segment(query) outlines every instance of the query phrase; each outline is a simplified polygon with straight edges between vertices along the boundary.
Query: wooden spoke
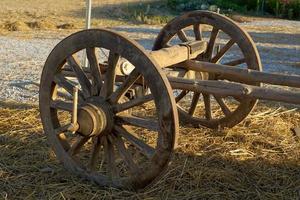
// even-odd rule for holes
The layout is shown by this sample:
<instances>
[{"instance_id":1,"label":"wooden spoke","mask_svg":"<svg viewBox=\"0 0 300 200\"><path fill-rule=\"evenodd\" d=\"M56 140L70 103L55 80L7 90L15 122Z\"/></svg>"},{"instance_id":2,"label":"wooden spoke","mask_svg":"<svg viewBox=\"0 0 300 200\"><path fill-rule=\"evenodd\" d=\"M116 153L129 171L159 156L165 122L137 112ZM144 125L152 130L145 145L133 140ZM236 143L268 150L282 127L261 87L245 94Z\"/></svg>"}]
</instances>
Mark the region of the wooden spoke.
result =
<instances>
[{"instance_id":1,"label":"wooden spoke","mask_svg":"<svg viewBox=\"0 0 300 200\"><path fill-rule=\"evenodd\" d=\"M125 128L124 128L120 126L114 126L114 130L124 138L127 140L137 148L141 151L141 153L145 155L146 157L150 159L154 154L155 153L155 149L144 142L137 137L133 132L132 130L130 134Z\"/></svg>"},{"instance_id":2,"label":"wooden spoke","mask_svg":"<svg viewBox=\"0 0 300 200\"><path fill-rule=\"evenodd\" d=\"M68 151L69 155L72 156L76 155L80 150L83 146L89 139L88 137L77 136L76 140Z\"/></svg>"},{"instance_id":3,"label":"wooden spoke","mask_svg":"<svg viewBox=\"0 0 300 200\"><path fill-rule=\"evenodd\" d=\"M196 105L197 106L200 95L200 93L194 92L194 93L191 104L190 108L188 112L190 115L193 115L196 109Z\"/></svg>"},{"instance_id":4,"label":"wooden spoke","mask_svg":"<svg viewBox=\"0 0 300 200\"><path fill-rule=\"evenodd\" d=\"M224 116L229 116L231 113L230 109L228 107L225 103L222 98L214 95L214 97L219 105L220 105L222 112L226 115Z\"/></svg>"},{"instance_id":5,"label":"wooden spoke","mask_svg":"<svg viewBox=\"0 0 300 200\"><path fill-rule=\"evenodd\" d=\"M54 82L65 90L71 95L73 95L73 89L75 86L67 79L61 74L56 74L54 78ZM82 91L78 91L79 102L80 101L82 101L84 99Z\"/></svg>"},{"instance_id":6,"label":"wooden spoke","mask_svg":"<svg viewBox=\"0 0 300 200\"><path fill-rule=\"evenodd\" d=\"M165 44L164 47L165 48L171 47L172 46L169 42Z\"/></svg>"},{"instance_id":7,"label":"wooden spoke","mask_svg":"<svg viewBox=\"0 0 300 200\"><path fill-rule=\"evenodd\" d=\"M51 108L53 108L57 109L71 112L73 108L73 107L72 103L65 102L60 100L51 100L50 105Z\"/></svg>"},{"instance_id":8,"label":"wooden spoke","mask_svg":"<svg viewBox=\"0 0 300 200\"><path fill-rule=\"evenodd\" d=\"M195 24L193 27L193 29L196 41L197 40L202 40L202 32L201 25L199 24Z\"/></svg>"},{"instance_id":9,"label":"wooden spoke","mask_svg":"<svg viewBox=\"0 0 300 200\"><path fill-rule=\"evenodd\" d=\"M103 137L101 138L104 149L105 156L107 161L107 169L111 178L119 176L118 175L118 174L115 162L115 156L114 147L112 143L106 138L108 137Z\"/></svg>"},{"instance_id":10,"label":"wooden spoke","mask_svg":"<svg viewBox=\"0 0 300 200\"><path fill-rule=\"evenodd\" d=\"M55 83L61 87L63 87L69 94L73 95L73 91L74 85L61 74L57 74L56 76L55 74L54 81Z\"/></svg>"},{"instance_id":11,"label":"wooden spoke","mask_svg":"<svg viewBox=\"0 0 300 200\"><path fill-rule=\"evenodd\" d=\"M219 33L219 29L218 29L214 27L213 27L210 38L207 48L207 53L206 51L205 57L209 59L209 61L212 57L214 51L215 43Z\"/></svg>"},{"instance_id":12,"label":"wooden spoke","mask_svg":"<svg viewBox=\"0 0 300 200\"><path fill-rule=\"evenodd\" d=\"M108 59L109 56L107 54L104 50L103 48L99 48L100 50L107 59Z\"/></svg>"},{"instance_id":13,"label":"wooden spoke","mask_svg":"<svg viewBox=\"0 0 300 200\"><path fill-rule=\"evenodd\" d=\"M60 134L56 134L60 142L65 150L71 149L70 148L70 143L69 145L68 140L66 136L66 135L61 132L59 133L60 132L56 132Z\"/></svg>"},{"instance_id":14,"label":"wooden spoke","mask_svg":"<svg viewBox=\"0 0 300 200\"><path fill-rule=\"evenodd\" d=\"M59 135L63 133L67 132L70 126L70 124L66 124L68 125L65 125L55 129L54 131L56 135Z\"/></svg>"},{"instance_id":15,"label":"wooden spoke","mask_svg":"<svg viewBox=\"0 0 300 200\"><path fill-rule=\"evenodd\" d=\"M182 42L188 42L188 39L184 31L185 30L179 30L177 33L177 34L179 38Z\"/></svg>"},{"instance_id":16,"label":"wooden spoke","mask_svg":"<svg viewBox=\"0 0 300 200\"><path fill-rule=\"evenodd\" d=\"M91 84L89 80L83 70L79 65L75 58L72 56L70 56L67 60L68 64L71 66L77 77L78 81L81 86L83 93L84 97L87 98L91 96Z\"/></svg>"},{"instance_id":17,"label":"wooden spoke","mask_svg":"<svg viewBox=\"0 0 300 200\"><path fill-rule=\"evenodd\" d=\"M211 110L211 106L210 95L208 94L203 94L204 103L205 107L205 116L207 120L211 120L212 118Z\"/></svg>"},{"instance_id":18,"label":"wooden spoke","mask_svg":"<svg viewBox=\"0 0 300 200\"><path fill-rule=\"evenodd\" d=\"M58 97L58 96L66 100L72 101L73 97L71 95L70 96L68 92L68 94L64 92L60 91L59 91L56 93L56 97ZM82 93L80 97L79 95L79 101L80 103L83 99L83 96ZM52 99L56 99L58 98L54 98Z\"/></svg>"},{"instance_id":19,"label":"wooden spoke","mask_svg":"<svg viewBox=\"0 0 300 200\"><path fill-rule=\"evenodd\" d=\"M223 64L224 65L232 66L236 66L242 64L246 62L245 58L241 58L243 59L239 59L228 62Z\"/></svg>"},{"instance_id":20,"label":"wooden spoke","mask_svg":"<svg viewBox=\"0 0 300 200\"><path fill-rule=\"evenodd\" d=\"M92 91L93 95L98 95L100 92L102 85L103 85L101 71L100 69L98 60L96 56L95 49L96 48L87 48L86 50L88 61L89 59L90 71L93 78L93 84Z\"/></svg>"},{"instance_id":21,"label":"wooden spoke","mask_svg":"<svg viewBox=\"0 0 300 200\"><path fill-rule=\"evenodd\" d=\"M112 103L117 103L118 101L130 88L141 76L139 72L135 69L128 75L128 76L122 84L123 85L119 86L117 90L114 93L113 92L109 98L109 101Z\"/></svg>"},{"instance_id":22,"label":"wooden spoke","mask_svg":"<svg viewBox=\"0 0 300 200\"><path fill-rule=\"evenodd\" d=\"M152 94L148 94L150 95L141 96L143 97L138 97L134 99L121 104L117 104L113 106L113 111L116 113L124 111L136 106L138 106L150 101L154 99L153 98Z\"/></svg>"},{"instance_id":23,"label":"wooden spoke","mask_svg":"<svg viewBox=\"0 0 300 200\"><path fill-rule=\"evenodd\" d=\"M72 96L73 96L74 87L75 87L72 83L61 74L56 74L54 78L54 82L65 90ZM81 90L79 90L78 93L78 101L81 102L85 99L84 98L83 94ZM67 99L72 99L65 94L61 92L57 92L57 95L58 93L60 97L61 96Z\"/></svg>"},{"instance_id":24,"label":"wooden spoke","mask_svg":"<svg viewBox=\"0 0 300 200\"><path fill-rule=\"evenodd\" d=\"M187 95L189 91L183 90L179 95L175 97L175 101L178 102L182 99Z\"/></svg>"},{"instance_id":25,"label":"wooden spoke","mask_svg":"<svg viewBox=\"0 0 300 200\"><path fill-rule=\"evenodd\" d=\"M77 77L75 73L71 67L68 66L70 65L66 65L61 71L61 74L65 76L66 77ZM92 78L90 69L85 67L83 68L82 69L84 73L85 73L88 78Z\"/></svg>"},{"instance_id":26,"label":"wooden spoke","mask_svg":"<svg viewBox=\"0 0 300 200\"><path fill-rule=\"evenodd\" d=\"M126 147L122 138L118 135L116 136L111 136L117 148L120 155L126 164L128 168L129 169L131 174L136 175L139 173L139 169L135 162L134 161L131 154Z\"/></svg>"},{"instance_id":27,"label":"wooden spoke","mask_svg":"<svg viewBox=\"0 0 300 200\"><path fill-rule=\"evenodd\" d=\"M96 170L96 165L98 161L100 155L98 154L100 154L101 144L100 139L99 137L95 137L94 139L93 137L93 144L92 148L91 155L88 165L88 169L89 168L92 170Z\"/></svg>"},{"instance_id":28,"label":"wooden spoke","mask_svg":"<svg viewBox=\"0 0 300 200\"><path fill-rule=\"evenodd\" d=\"M106 74L104 80L104 85L101 90L101 91L100 95L106 98L110 96L113 93L114 89L116 74L116 68L118 64L120 57L120 55L111 51L110 50L108 61L108 68L105 74Z\"/></svg>"},{"instance_id":29,"label":"wooden spoke","mask_svg":"<svg viewBox=\"0 0 300 200\"><path fill-rule=\"evenodd\" d=\"M116 116L116 121L117 121L121 124L125 124L134 126L139 127L145 128L149 130L157 131L159 130L159 126L157 121L152 119L145 119L133 116Z\"/></svg>"},{"instance_id":30,"label":"wooden spoke","mask_svg":"<svg viewBox=\"0 0 300 200\"><path fill-rule=\"evenodd\" d=\"M212 58L211 62L216 63L220 61L225 54L235 43L235 42L232 38L231 40L227 42L225 46L219 51L218 51L217 55L213 58Z\"/></svg>"}]
</instances>

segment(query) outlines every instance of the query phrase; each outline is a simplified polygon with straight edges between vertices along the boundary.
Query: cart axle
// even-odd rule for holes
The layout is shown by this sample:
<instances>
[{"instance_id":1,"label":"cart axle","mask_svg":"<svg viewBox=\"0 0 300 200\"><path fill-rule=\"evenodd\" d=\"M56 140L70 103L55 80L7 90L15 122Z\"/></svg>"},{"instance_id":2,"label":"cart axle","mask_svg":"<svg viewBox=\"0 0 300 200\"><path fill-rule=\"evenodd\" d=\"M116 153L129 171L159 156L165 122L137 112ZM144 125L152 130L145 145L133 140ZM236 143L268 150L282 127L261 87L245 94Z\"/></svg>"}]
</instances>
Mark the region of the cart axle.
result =
<instances>
[{"instance_id":1,"label":"cart axle","mask_svg":"<svg viewBox=\"0 0 300 200\"><path fill-rule=\"evenodd\" d=\"M79 108L78 113L78 122L79 126L78 133L84 136L88 136L90 137L92 136L103 135L110 132L112 130L113 124L113 115L110 108L110 105L106 102L102 100L97 100L97 104L95 99L91 100L86 105Z\"/></svg>"}]
</instances>

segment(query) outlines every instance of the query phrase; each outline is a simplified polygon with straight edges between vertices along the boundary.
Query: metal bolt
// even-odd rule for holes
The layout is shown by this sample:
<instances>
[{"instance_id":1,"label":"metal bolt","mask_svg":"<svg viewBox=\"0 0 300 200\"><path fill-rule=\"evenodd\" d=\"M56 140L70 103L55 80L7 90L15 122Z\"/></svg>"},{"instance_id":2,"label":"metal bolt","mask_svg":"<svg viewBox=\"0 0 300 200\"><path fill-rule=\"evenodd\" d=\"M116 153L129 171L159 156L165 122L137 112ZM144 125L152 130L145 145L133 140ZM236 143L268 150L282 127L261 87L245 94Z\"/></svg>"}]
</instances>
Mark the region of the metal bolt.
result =
<instances>
[{"instance_id":1,"label":"metal bolt","mask_svg":"<svg viewBox=\"0 0 300 200\"><path fill-rule=\"evenodd\" d=\"M79 128L79 126L77 122L78 118L78 93L79 89L76 85L73 89L73 104L72 121L70 127L68 128L70 132L71 131L74 134Z\"/></svg>"},{"instance_id":2,"label":"metal bolt","mask_svg":"<svg viewBox=\"0 0 300 200\"><path fill-rule=\"evenodd\" d=\"M251 91L249 88L245 87L244 89L243 87L243 94L248 95L252 92Z\"/></svg>"}]
</instances>

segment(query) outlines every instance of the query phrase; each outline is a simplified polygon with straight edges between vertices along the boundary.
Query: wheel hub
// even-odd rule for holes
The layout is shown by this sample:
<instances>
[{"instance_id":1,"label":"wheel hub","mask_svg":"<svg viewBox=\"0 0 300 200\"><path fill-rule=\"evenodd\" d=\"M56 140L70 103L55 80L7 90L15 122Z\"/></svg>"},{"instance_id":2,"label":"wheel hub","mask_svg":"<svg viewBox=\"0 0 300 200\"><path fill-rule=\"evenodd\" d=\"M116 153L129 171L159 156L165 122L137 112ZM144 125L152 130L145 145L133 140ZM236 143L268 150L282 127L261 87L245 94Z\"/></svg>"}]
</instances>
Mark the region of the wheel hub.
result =
<instances>
[{"instance_id":1,"label":"wheel hub","mask_svg":"<svg viewBox=\"0 0 300 200\"><path fill-rule=\"evenodd\" d=\"M113 126L113 115L110 108L110 104L101 99L90 99L85 105L79 108L78 113L78 122L79 126L78 133L84 136L93 136L102 135L106 134L110 132Z\"/></svg>"}]
</instances>

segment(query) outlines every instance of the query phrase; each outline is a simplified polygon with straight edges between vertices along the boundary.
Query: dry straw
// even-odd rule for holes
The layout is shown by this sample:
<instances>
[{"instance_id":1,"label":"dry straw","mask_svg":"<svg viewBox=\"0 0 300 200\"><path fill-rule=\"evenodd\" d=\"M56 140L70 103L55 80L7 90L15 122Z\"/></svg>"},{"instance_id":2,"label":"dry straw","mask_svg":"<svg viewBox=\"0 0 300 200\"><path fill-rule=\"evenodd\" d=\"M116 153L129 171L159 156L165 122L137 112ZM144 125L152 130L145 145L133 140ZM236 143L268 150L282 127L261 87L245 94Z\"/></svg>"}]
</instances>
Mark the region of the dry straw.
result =
<instances>
[{"instance_id":1,"label":"dry straw","mask_svg":"<svg viewBox=\"0 0 300 200\"><path fill-rule=\"evenodd\" d=\"M93 184L85 181L67 172L57 160L48 146L40 124L38 108L33 105L21 105L3 101L0 110L0 199L299 199L300 187L300 144L296 140L295 136L291 133L290 128L300 125L300 113L296 110L291 109L281 106L278 110L279 104L260 104L249 118L233 129L219 130L181 128L178 149L168 170L155 184L143 191L137 192L122 191L110 188L100 188Z\"/></svg>"}]
</instances>

